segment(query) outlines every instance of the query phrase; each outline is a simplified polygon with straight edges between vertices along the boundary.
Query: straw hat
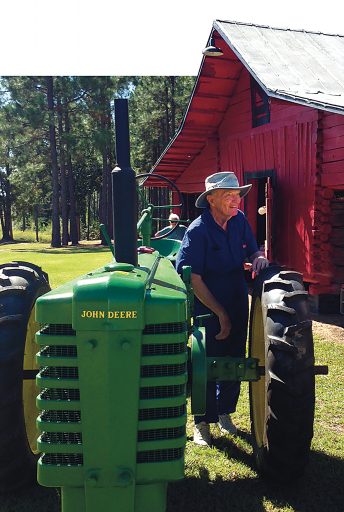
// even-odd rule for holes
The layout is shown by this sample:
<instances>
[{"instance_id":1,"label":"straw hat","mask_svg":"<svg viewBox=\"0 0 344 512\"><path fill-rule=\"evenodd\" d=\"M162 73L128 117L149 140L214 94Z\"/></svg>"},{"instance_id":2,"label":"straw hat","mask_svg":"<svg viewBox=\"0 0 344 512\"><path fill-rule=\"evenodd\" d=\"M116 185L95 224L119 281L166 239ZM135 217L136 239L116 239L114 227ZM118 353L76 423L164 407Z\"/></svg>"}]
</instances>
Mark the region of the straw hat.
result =
<instances>
[{"instance_id":1,"label":"straw hat","mask_svg":"<svg viewBox=\"0 0 344 512\"><path fill-rule=\"evenodd\" d=\"M218 172L207 177L205 181L205 191L198 197L196 201L195 206L199 208L206 208L209 204L206 198L213 190L222 189L236 190L240 191L240 197L244 197L248 193L252 186L251 184L243 186L239 186L239 183L237 178L233 172Z\"/></svg>"}]
</instances>

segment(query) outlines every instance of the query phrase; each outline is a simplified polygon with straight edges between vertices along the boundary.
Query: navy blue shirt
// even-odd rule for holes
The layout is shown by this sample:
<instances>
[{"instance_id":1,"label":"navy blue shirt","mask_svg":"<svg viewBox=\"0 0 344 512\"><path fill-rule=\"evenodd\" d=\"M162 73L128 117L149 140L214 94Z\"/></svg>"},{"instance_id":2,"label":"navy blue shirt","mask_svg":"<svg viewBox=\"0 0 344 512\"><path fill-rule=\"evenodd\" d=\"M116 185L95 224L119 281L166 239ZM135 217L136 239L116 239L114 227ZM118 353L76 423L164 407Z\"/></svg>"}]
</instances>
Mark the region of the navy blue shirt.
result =
<instances>
[{"instance_id":1,"label":"navy blue shirt","mask_svg":"<svg viewBox=\"0 0 344 512\"><path fill-rule=\"evenodd\" d=\"M222 229L215 221L208 208L203 214L192 222L184 236L176 262L176 269L180 273L183 266L191 266L192 272L201 276L204 282L215 297L227 310L232 309L235 303L244 299L247 289L244 273L243 266L245 260L259 250L251 229L245 216L241 210L227 222L226 230ZM206 308L196 299L195 304L195 313L200 314L206 312Z\"/></svg>"}]
</instances>

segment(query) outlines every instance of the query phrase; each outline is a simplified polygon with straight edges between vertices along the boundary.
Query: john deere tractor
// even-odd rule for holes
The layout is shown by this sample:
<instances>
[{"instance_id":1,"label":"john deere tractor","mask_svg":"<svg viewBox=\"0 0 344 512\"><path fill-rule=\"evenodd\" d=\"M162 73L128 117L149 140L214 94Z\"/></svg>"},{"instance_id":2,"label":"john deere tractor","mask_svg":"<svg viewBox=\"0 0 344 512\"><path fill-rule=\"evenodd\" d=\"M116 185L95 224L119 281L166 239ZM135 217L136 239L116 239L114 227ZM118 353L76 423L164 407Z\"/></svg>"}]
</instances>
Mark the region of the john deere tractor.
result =
<instances>
[{"instance_id":1,"label":"john deere tractor","mask_svg":"<svg viewBox=\"0 0 344 512\"><path fill-rule=\"evenodd\" d=\"M184 460L187 393L191 394L191 413L200 415L205 413L206 384L210 380L249 381L252 440L257 467L262 474L281 480L298 478L306 466L313 432L315 372L311 324L306 293L299 273L271 266L261 273L254 283L251 308L248 358L207 358L202 318L193 318L193 297L190 268L184 267L182 276L178 275L173 265L179 242L172 239L151 239L152 217L160 210L151 204L147 204L137 222L137 179L130 166L129 149L128 109L126 100L116 100L116 141L118 166L112 171L114 244L109 241L113 256L107 265L50 291L47 275L34 264L17 261L0 266L0 491L11 491L35 479L44 486L61 487L63 512L164 512L167 483L184 478ZM182 204L178 198L174 208ZM138 230L142 238L137 242Z\"/></svg>"}]
</instances>

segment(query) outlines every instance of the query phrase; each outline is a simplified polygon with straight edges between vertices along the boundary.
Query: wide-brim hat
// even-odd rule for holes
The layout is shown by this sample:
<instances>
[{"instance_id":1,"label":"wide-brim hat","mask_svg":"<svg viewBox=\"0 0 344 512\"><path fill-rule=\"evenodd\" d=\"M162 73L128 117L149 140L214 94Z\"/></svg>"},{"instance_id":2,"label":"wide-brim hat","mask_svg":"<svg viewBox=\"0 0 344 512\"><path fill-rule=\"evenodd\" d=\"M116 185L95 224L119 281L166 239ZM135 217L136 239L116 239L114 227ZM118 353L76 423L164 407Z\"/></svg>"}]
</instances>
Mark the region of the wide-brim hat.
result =
<instances>
[{"instance_id":1,"label":"wide-brim hat","mask_svg":"<svg viewBox=\"0 0 344 512\"><path fill-rule=\"evenodd\" d=\"M251 184L243 186L239 186L239 183L237 178L233 172L219 172L211 175L206 178L205 182L205 186L206 190L197 198L195 205L198 208L206 208L209 204L206 198L208 194L215 190L221 189L238 190L240 193L240 197L244 197L250 190L252 186Z\"/></svg>"}]
</instances>

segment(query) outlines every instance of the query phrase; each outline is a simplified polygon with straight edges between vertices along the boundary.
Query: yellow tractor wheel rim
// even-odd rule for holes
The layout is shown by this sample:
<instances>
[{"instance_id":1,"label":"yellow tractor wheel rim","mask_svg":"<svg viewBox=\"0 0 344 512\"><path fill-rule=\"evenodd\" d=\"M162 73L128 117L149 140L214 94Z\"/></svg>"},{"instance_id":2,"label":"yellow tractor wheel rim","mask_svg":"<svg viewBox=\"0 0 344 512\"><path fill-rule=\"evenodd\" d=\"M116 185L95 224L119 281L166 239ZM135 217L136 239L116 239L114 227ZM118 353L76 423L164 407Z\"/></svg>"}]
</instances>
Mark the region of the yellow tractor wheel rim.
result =
<instances>
[{"instance_id":1,"label":"yellow tractor wheel rim","mask_svg":"<svg viewBox=\"0 0 344 512\"><path fill-rule=\"evenodd\" d=\"M32 452L36 454L38 453L37 446L37 442L38 432L36 426L36 419L38 415L38 411L36 407L36 403L37 389L35 379L23 380L23 398L24 416L26 431L28 442ZM35 321L34 308L32 308L28 323L27 330L24 353L24 357L23 370L34 370L38 369L35 357L37 352L37 346L35 342L35 334L39 329L37 322Z\"/></svg>"},{"instance_id":2,"label":"yellow tractor wheel rim","mask_svg":"<svg viewBox=\"0 0 344 512\"><path fill-rule=\"evenodd\" d=\"M254 430L255 440L258 447L264 446L266 425L266 409L267 405L266 396L266 379L263 375L258 382L251 382L251 407ZM250 356L259 359L259 366L265 366L265 350L264 327L261 301L257 297L254 303L254 308L252 322L251 351Z\"/></svg>"}]
</instances>

